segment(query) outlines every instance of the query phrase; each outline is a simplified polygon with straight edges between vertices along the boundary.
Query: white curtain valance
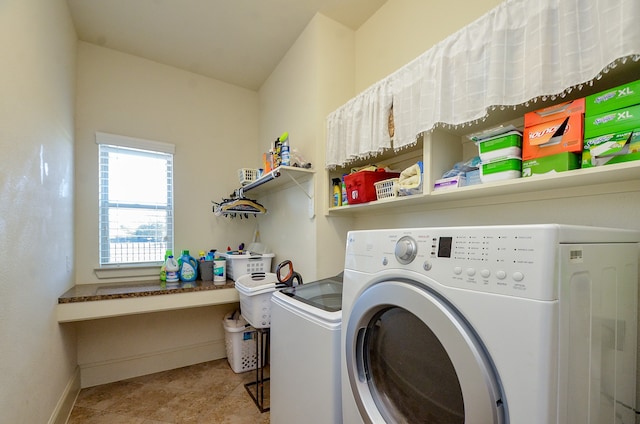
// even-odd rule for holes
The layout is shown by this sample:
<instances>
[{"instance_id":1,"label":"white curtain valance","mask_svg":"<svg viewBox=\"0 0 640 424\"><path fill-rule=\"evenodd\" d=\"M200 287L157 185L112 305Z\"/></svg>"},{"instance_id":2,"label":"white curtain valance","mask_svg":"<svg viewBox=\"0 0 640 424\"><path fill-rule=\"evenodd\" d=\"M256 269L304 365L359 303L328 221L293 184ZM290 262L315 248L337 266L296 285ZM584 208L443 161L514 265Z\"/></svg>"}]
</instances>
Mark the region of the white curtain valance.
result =
<instances>
[{"instance_id":1,"label":"white curtain valance","mask_svg":"<svg viewBox=\"0 0 640 424\"><path fill-rule=\"evenodd\" d=\"M640 60L640 0L507 0L481 18L445 39L417 58L388 77L370 87L327 117L327 137L326 168L332 169L391 147L387 126L387 117L392 104L395 126L393 148L397 150L413 144L421 133L433 129L437 123L460 125L483 118L492 107L523 104L541 96L562 96L572 89L596 78L618 61Z\"/></svg>"}]
</instances>

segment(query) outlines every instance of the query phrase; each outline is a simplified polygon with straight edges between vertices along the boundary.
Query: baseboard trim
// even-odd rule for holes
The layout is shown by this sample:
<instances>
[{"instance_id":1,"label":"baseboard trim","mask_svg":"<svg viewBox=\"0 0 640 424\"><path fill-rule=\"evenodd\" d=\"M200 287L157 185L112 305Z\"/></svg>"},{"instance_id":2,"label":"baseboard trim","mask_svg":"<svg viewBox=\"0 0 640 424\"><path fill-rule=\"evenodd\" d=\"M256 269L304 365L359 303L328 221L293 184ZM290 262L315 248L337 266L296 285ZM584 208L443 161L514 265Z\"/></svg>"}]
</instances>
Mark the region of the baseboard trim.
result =
<instances>
[{"instance_id":1,"label":"baseboard trim","mask_svg":"<svg viewBox=\"0 0 640 424\"><path fill-rule=\"evenodd\" d=\"M81 383L80 372L80 367L76 367L67 384L64 391L59 399L53 412L47 424L65 424L68 420L80 390Z\"/></svg>"},{"instance_id":2,"label":"baseboard trim","mask_svg":"<svg viewBox=\"0 0 640 424\"><path fill-rule=\"evenodd\" d=\"M218 359L226 357L225 340L221 339L162 351L150 352L143 354L92 363L80 364L81 387L85 388L154 373Z\"/></svg>"}]
</instances>

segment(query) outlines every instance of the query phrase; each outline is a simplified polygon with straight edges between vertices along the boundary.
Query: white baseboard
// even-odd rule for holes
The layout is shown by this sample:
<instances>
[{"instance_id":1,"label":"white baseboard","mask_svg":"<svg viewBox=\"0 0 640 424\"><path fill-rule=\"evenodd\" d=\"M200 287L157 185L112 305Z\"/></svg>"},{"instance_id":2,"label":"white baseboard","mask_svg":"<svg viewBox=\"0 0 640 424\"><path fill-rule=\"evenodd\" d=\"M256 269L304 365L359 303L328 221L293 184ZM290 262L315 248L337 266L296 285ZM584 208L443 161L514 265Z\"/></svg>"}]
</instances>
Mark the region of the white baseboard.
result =
<instances>
[{"instance_id":1,"label":"white baseboard","mask_svg":"<svg viewBox=\"0 0 640 424\"><path fill-rule=\"evenodd\" d=\"M221 339L190 346L183 346L179 348L164 351L150 352L144 354L94 363L80 364L81 387L85 388L154 373L218 359L226 357L225 340Z\"/></svg>"},{"instance_id":2,"label":"white baseboard","mask_svg":"<svg viewBox=\"0 0 640 424\"><path fill-rule=\"evenodd\" d=\"M63 393L59 399L53 412L47 424L65 424L68 420L70 414L73 408L74 404L80 390L80 368L77 366L74 372L68 382Z\"/></svg>"}]
</instances>

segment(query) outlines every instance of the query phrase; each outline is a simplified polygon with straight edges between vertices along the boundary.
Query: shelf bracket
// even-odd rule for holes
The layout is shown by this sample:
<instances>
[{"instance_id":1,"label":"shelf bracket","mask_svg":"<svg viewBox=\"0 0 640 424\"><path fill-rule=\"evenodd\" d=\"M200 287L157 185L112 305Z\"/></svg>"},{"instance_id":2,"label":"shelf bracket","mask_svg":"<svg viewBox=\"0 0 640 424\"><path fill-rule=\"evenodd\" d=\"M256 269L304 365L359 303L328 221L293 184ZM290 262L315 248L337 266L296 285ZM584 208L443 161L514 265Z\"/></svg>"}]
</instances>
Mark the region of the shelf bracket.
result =
<instances>
[{"instance_id":1,"label":"shelf bracket","mask_svg":"<svg viewBox=\"0 0 640 424\"><path fill-rule=\"evenodd\" d=\"M283 172L298 186L309 199L311 199L313 198L299 182L289 173L285 171Z\"/></svg>"}]
</instances>

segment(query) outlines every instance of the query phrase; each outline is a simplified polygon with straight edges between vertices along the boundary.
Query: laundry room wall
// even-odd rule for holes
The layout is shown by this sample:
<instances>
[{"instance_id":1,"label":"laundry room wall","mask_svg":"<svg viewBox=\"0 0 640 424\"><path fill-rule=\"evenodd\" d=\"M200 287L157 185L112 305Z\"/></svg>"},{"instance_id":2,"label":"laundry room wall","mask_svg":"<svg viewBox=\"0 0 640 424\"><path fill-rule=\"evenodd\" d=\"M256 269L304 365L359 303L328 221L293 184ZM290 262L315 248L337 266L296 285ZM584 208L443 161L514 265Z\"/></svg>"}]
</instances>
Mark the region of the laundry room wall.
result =
<instances>
[{"instance_id":1,"label":"laundry room wall","mask_svg":"<svg viewBox=\"0 0 640 424\"><path fill-rule=\"evenodd\" d=\"M59 326L55 314L56 298L73 285L73 220L74 178L73 163L76 36L65 0L4 0L0 6L0 93L0 147L2 152L0 176L0 254L5 264L0 276L0 423L43 423L63 422L72 406L79 383L76 367L75 332L73 328Z\"/></svg>"},{"instance_id":2,"label":"laundry room wall","mask_svg":"<svg viewBox=\"0 0 640 424\"><path fill-rule=\"evenodd\" d=\"M344 237L351 223L349 219L331 223L324 215L328 202L325 184L328 177L324 169L325 119L327 114L349 98L353 94L354 44L354 31L322 15L317 14L260 89L260 141L262 150L266 151L274 140L284 131L289 131L291 148L299 151L306 161L311 162L315 173L314 179L303 186L312 197L308 199L305 193L295 185L280 191L267 193L261 197L261 202L270 210L268 214L259 218L261 240L271 246L276 254L275 262L290 258L306 282L333 275L339 271L341 264L334 261L331 252L342 252L344 248Z\"/></svg>"},{"instance_id":3,"label":"laundry room wall","mask_svg":"<svg viewBox=\"0 0 640 424\"><path fill-rule=\"evenodd\" d=\"M77 244L75 284L118 282L114 279L98 280L94 272L98 264L98 162L95 132L99 131L175 144L174 169L175 252L188 248L193 255L208 248L225 249L251 237L253 228L237 220L213 216L211 201L227 197L239 184L236 170L246 166L246 159L255 155L258 150L258 93L189 72L80 41L78 51L76 115L76 246ZM81 368L83 387L219 358L226 356L222 318L224 313L235 308L234 304L137 315L74 323L78 333L78 362Z\"/></svg>"},{"instance_id":4,"label":"laundry room wall","mask_svg":"<svg viewBox=\"0 0 640 424\"><path fill-rule=\"evenodd\" d=\"M386 213L363 214L357 218L354 224L357 229L445 225L467 225L518 224L552 222L571 224L609 226L640 229L640 222L633 219L633 215L640 207L640 191L620 192L623 186L613 185L608 189L569 189L555 192L552 199L545 199L533 193L505 198L468 201L446 206L425 206L400 209L391 209ZM428 2L417 0L390 0L356 32L356 86L358 91L383 78L404 65L446 37L485 14L502 2L495 0L486 0L471 2L461 0Z\"/></svg>"},{"instance_id":5,"label":"laundry room wall","mask_svg":"<svg viewBox=\"0 0 640 424\"><path fill-rule=\"evenodd\" d=\"M98 147L95 141L95 132L102 132L172 143L177 147L174 157L174 251L189 249L191 253L210 248L224 249L251 235L251 230L238 222L213 215L211 200L220 201L240 185L236 170L246 166L246 159L255 156L258 149L258 96L256 92L182 70L80 41L78 52L76 147L77 198L76 205L76 243L83 248L78 249L76 281L80 284L99 282L93 270L98 266Z\"/></svg>"}]
</instances>

